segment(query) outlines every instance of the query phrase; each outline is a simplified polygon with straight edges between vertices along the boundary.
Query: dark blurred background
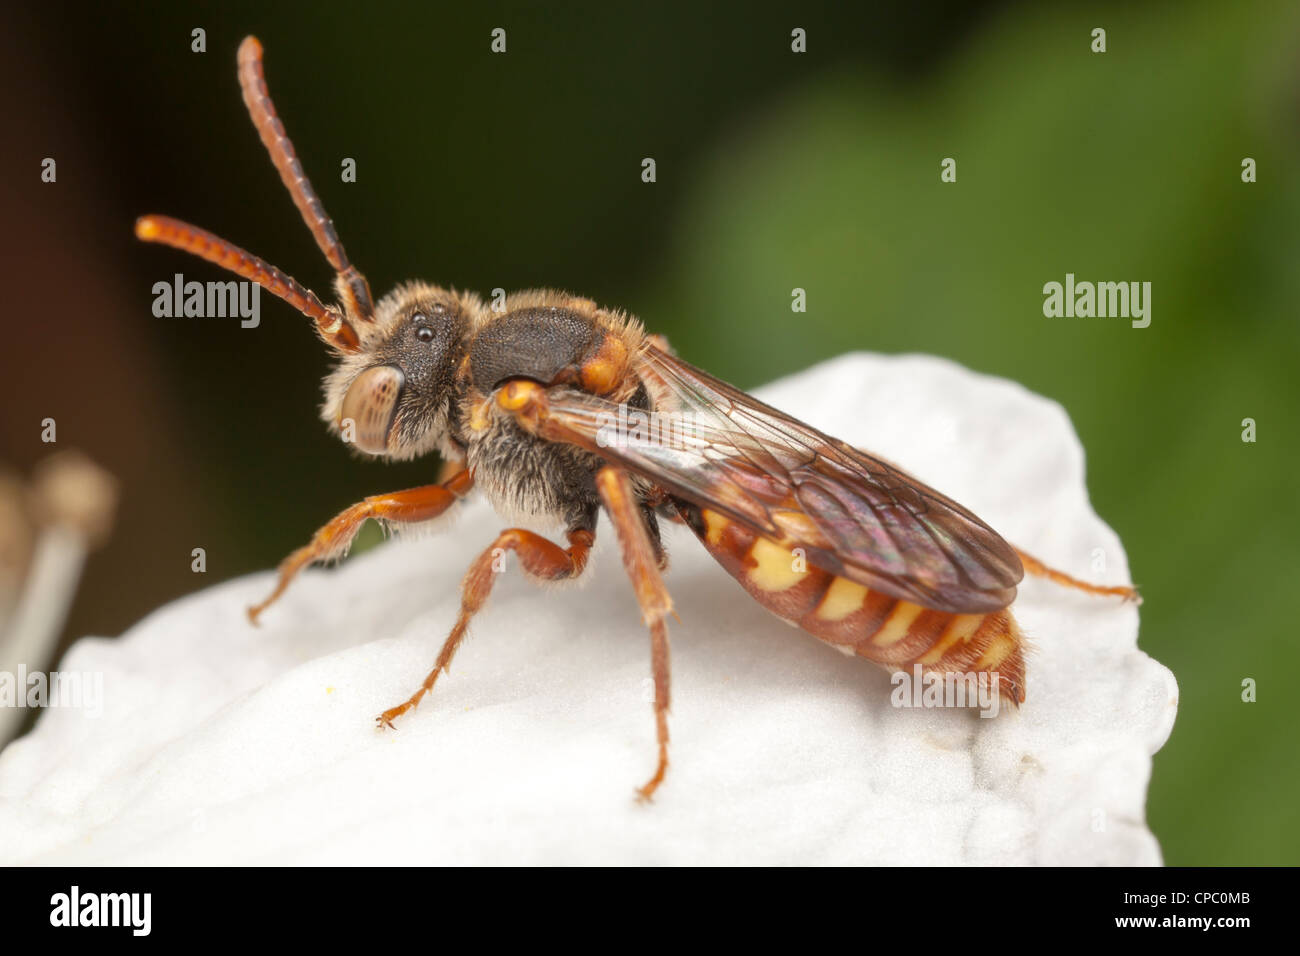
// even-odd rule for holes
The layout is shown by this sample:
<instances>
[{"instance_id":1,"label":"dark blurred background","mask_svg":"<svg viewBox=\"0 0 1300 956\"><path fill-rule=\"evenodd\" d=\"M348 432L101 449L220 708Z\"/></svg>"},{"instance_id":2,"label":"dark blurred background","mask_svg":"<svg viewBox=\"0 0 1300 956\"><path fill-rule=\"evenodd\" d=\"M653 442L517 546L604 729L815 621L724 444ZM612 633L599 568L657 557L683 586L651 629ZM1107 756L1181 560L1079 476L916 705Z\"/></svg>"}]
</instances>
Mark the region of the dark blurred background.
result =
<instances>
[{"instance_id":1,"label":"dark blurred background","mask_svg":"<svg viewBox=\"0 0 1300 956\"><path fill-rule=\"evenodd\" d=\"M349 458L315 417L326 353L297 314L267 295L257 330L230 320L154 319L152 285L179 272L204 282L219 272L179 253L135 242L130 225L144 211L184 217L260 254L324 294L331 278L248 122L235 82L235 47L250 32L265 43L268 82L287 127L351 254L378 293L409 277L481 291L556 285L635 312L691 360L746 388L848 350L933 353L1018 381L1066 406L1086 447L1093 504L1121 536L1145 598L1140 645L1175 671L1182 689L1178 726L1155 762L1149 817L1170 864L1300 863L1296 720L1297 430L1300 290L1300 20L1288 2L787 4L758 2L719 11L689 5L319 4L271 10L264 4L5 5L0 24L6 147L0 151L5 283L0 461L25 472L44 454L39 421L56 418L60 445L82 448L122 481L116 534L90 562L64 637L118 634L159 604L209 583L273 565L336 511L365 495L429 481L430 463L386 467ZM1153 324L1140 332L1119 319L1044 319L1041 287L1064 276L1153 282ZM807 288L809 312L791 322L790 289ZM939 161L957 158L957 184L940 184ZM492 28L507 29L507 54L488 52ZM43 157L57 158L57 184L39 182ZM207 575L190 573L192 548L207 549ZM357 159L358 182L339 182L342 157ZM1092 27L1107 29L1107 53L1090 53ZM792 28L807 30L808 53L790 52ZM641 183L641 159L656 158L657 183ZM1258 161L1258 183L1240 182L1245 156ZM1259 422L1255 445L1239 440L1244 417ZM1240 702L1245 677L1258 681L1258 703ZM207 53L191 53L192 28L206 29Z\"/></svg>"}]
</instances>

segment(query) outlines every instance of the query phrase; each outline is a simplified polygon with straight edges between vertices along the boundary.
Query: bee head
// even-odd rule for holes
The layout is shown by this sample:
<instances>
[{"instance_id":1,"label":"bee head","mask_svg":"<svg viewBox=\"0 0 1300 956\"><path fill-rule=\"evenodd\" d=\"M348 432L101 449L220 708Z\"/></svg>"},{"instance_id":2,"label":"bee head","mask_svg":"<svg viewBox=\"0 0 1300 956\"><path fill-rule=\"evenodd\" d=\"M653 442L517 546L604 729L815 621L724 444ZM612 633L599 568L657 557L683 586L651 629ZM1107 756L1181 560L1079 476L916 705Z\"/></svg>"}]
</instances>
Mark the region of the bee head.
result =
<instances>
[{"instance_id":1,"label":"bee head","mask_svg":"<svg viewBox=\"0 0 1300 956\"><path fill-rule=\"evenodd\" d=\"M305 174L270 97L265 78L262 45L251 35L238 47L237 72L246 108L270 157L321 252L335 272L336 304L323 303L311 290L266 261L203 229L166 216L145 216L136 221L136 235L142 240L170 245L218 265L278 296L313 321L317 334L340 358L334 371L326 378L323 417L342 437L367 454L396 459L414 458L439 447L446 431L455 373L474 314L483 308L477 297L418 283L406 283L375 304L366 278L351 262L330 219Z\"/></svg>"},{"instance_id":2,"label":"bee head","mask_svg":"<svg viewBox=\"0 0 1300 956\"><path fill-rule=\"evenodd\" d=\"M477 297L421 283L409 283L397 288L377 304L373 323L363 328L359 351L345 354L324 384L323 418L342 438L363 453L398 460L417 457L438 448L445 437L458 366L463 359L466 339L481 305Z\"/></svg>"}]
</instances>

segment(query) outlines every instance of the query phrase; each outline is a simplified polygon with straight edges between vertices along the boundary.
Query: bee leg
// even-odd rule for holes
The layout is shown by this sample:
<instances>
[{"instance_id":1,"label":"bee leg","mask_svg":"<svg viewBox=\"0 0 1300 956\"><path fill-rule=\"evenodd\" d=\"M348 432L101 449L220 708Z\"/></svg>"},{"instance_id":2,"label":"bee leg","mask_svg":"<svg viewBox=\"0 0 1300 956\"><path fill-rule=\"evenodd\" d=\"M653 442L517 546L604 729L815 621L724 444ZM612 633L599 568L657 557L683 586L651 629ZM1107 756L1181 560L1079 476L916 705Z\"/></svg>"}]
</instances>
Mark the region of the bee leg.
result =
<instances>
[{"instance_id":1,"label":"bee leg","mask_svg":"<svg viewBox=\"0 0 1300 956\"><path fill-rule=\"evenodd\" d=\"M453 503L471 490L474 481L467 471L455 473L445 484L423 486L403 491L369 497L345 510L317 531L309 544L293 552L280 564L277 584L270 596L247 610L250 621L255 624L260 614L280 597L299 571L315 562L340 557L344 554L362 525L368 518L401 524L416 523L436 518L445 512Z\"/></svg>"},{"instance_id":2,"label":"bee leg","mask_svg":"<svg viewBox=\"0 0 1300 956\"><path fill-rule=\"evenodd\" d=\"M456 623L443 645L434 667L425 678L421 686L407 701L384 712L376 719L378 725L392 727L393 720L417 706L422 697L432 690L439 675L446 671L465 635L470 621L486 602L498 573L504 570L504 552L514 550L526 574L541 581L557 581L579 576L585 568L589 552L594 542L594 512L587 519L568 531L569 548L564 548L530 531L516 528L502 531L492 544L472 564L463 581L461 607Z\"/></svg>"},{"instance_id":3,"label":"bee leg","mask_svg":"<svg viewBox=\"0 0 1300 956\"><path fill-rule=\"evenodd\" d=\"M1039 560L1019 549L1015 549L1026 571L1031 574L1046 577L1058 585L1082 590L1090 594L1121 597L1126 601L1133 601L1140 604L1142 599L1135 588L1126 586L1105 586L1092 584L1075 578L1048 566Z\"/></svg>"},{"instance_id":4,"label":"bee leg","mask_svg":"<svg viewBox=\"0 0 1300 956\"><path fill-rule=\"evenodd\" d=\"M667 720L670 704L670 652L665 620L673 608L672 601L659 573L660 559L626 471L611 466L603 468L596 475L597 489L618 536L624 565L633 585L644 620L651 633L652 669L655 686L654 709L659 757L654 774L637 792L640 800L649 801L664 778L668 764L669 734Z\"/></svg>"}]
</instances>

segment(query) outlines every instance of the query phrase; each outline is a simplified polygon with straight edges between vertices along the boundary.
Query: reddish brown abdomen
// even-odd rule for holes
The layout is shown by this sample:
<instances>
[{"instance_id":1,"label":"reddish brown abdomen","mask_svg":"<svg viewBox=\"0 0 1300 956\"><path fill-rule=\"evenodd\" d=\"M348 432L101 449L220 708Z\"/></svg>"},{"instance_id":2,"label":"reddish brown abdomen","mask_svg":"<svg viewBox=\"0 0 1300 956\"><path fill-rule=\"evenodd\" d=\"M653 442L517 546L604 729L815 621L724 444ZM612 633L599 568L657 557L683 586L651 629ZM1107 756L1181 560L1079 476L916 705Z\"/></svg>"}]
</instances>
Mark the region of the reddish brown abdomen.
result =
<instances>
[{"instance_id":1,"label":"reddish brown abdomen","mask_svg":"<svg viewBox=\"0 0 1300 956\"><path fill-rule=\"evenodd\" d=\"M911 671L918 664L924 673L983 674L996 681L1001 697L1017 705L1025 699L1023 637L1009 608L989 613L961 614L932 610L879 592L806 563L796 553L716 513L702 509L687 520L712 556L758 601L776 615L828 643L893 670Z\"/></svg>"}]
</instances>

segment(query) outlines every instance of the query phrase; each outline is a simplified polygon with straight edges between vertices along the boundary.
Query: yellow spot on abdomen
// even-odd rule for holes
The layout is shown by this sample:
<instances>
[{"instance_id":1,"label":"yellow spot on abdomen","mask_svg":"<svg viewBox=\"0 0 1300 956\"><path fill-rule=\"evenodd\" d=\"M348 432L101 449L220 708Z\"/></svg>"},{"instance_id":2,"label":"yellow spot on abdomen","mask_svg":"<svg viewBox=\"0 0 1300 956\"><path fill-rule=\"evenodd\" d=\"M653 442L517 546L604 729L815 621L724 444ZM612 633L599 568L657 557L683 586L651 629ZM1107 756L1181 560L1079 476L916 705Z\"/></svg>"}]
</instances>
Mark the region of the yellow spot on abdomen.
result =
<instances>
[{"instance_id":1,"label":"yellow spot on abdomen","mask_svg":"<svg viewBox=\"0 0 1300 956\"><path fill-rule=\"evenodd\" d=\"M723 534L729 523L727 519L718 513L705 509L701 513L706 529L706 540L710 545L717 546L721 544Z\"/></svg>"},{"instance_id":2,"label":"yellow spot on abdomen","mask_svg":"<svg viewBox=\"0 0 1300 956\"><path fill-rule=\"evenodd\" d=\"M917 661L924 666L937 663L955 643L968 641L976 632L986 616L979 614L956 614L937 643Z\"/></svg>"},{"instance_id":3,"label":"yellow spot on abdomen","mask_svg":"<svg viewBox=\"0 0 1300 956\"><path fill-rule=\"evenodd\" d=\"M825 546L825 538L813 519L803 512L783 509L774 511L772 515L772 522L783 534L787 540L795 540L819 546Z\"/></svg>"},{"instance_id":4,"label":"yellow spot on abdomen","mask_svg":"<svg viewBox=\"0 0 1300 956\"><path fill-rule=\"evenodd\" d=\"M817 619L830 622L836 622L844 619L862 607L869 593L867 588L846 578L836 576L815 611Z\"/></svg>"},{"instance_id":5,"label":"yellow spot on abdomen","mask_svg":"<svg viewBox=\"0 0 1300 956\"><path fill-rule=\"evenodd\" d=\"M918 605L903 601L899 601L882 627L872 639L872 643L880 647L888 646L897 642L907 635L909 627L924 609Z\"/></svg>"},{"instance_id":6,"label":"yellow spot on abdomen","mask_svg":"<svg viewBox=\"0 0 1300 956\"><path fill-rule=\"evenodd\" d=\"M760 589L766 591L782 591L800 582L807 575L807 570L795 570L796 559L792 552L762 537L757 537L749 549L749 554L756 564L748 572L749 580Z\"/></svg>"},{"instance_id":7,"label":"yellow spot on abdomen","mask_svg":"<svg viewBox=\"0 0 1300 956\"><path fill-rule=\"evenodd\" d=\"M973 670L978 671L994 670L1000 664L1013 652L1016 646L1016 640L1009 634L1002 634L995 638L973 666Z\"/></svg>"}]
</instances>

